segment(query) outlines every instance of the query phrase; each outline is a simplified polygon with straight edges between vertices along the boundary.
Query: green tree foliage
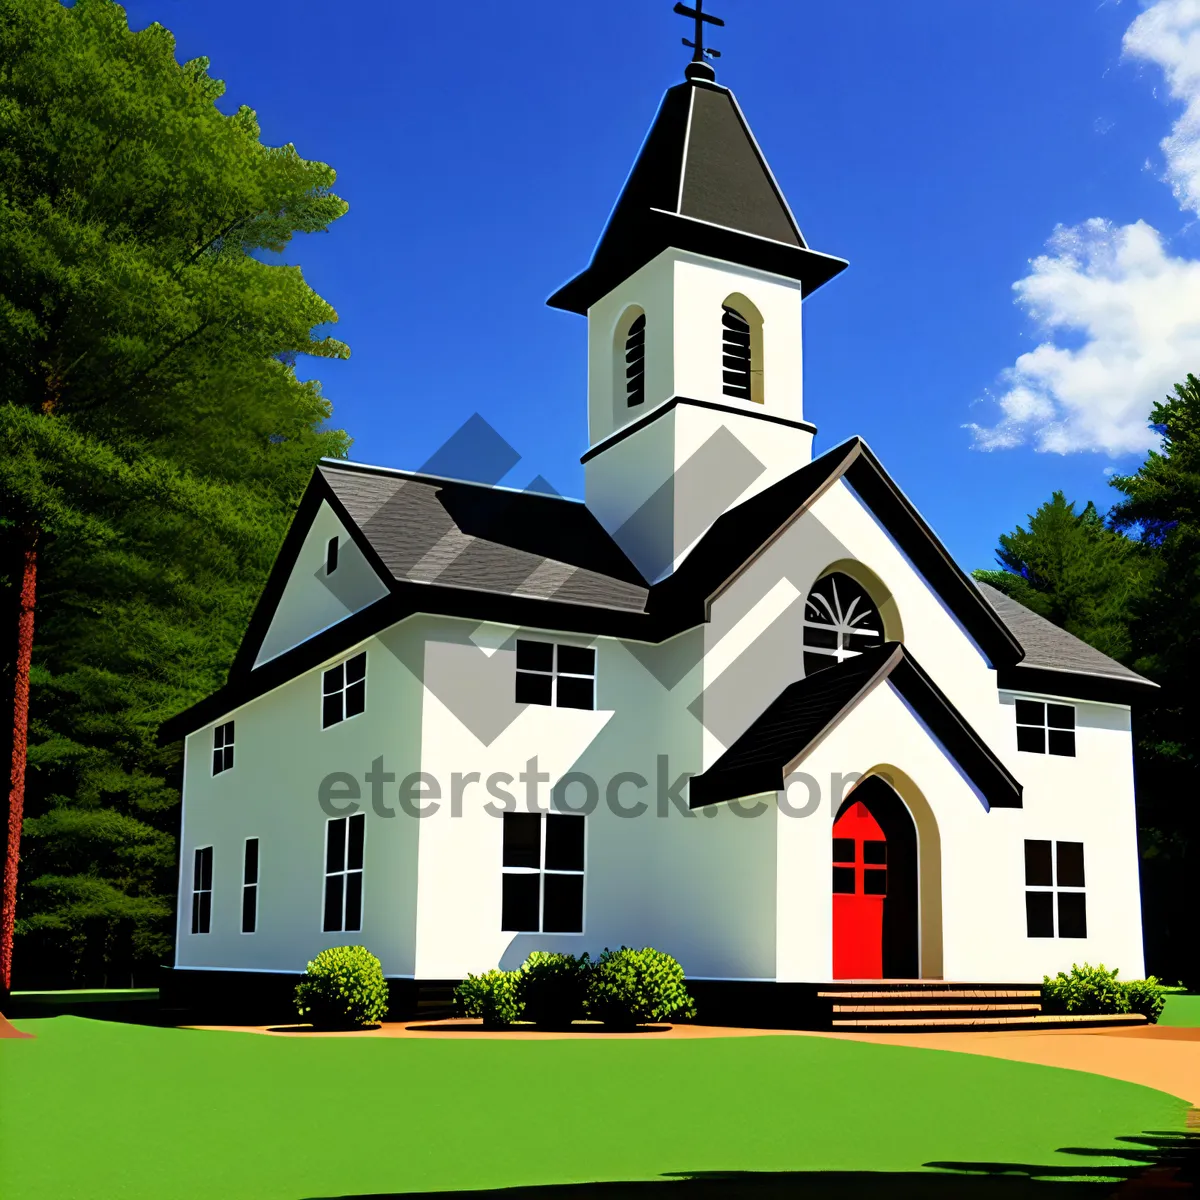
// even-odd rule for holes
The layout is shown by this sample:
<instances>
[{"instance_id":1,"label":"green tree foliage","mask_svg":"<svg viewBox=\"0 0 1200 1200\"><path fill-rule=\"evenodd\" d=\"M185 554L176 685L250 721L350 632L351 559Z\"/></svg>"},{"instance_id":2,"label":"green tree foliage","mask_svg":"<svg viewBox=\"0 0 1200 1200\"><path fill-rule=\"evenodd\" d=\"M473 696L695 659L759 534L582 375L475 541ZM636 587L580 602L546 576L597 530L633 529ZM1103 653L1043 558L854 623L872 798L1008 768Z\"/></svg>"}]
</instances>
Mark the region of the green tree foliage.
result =
<instances>
[{"instance_id":1,"label":"green tree foliage","mask_svg":"<svg viewBox=\"0 0 1200 1200\"><path fill-rule=\"evenodd\" d=\"M1130 622L1133 605L1146 587L1145 557L1136 543L1108 528L1090 501L1081 513L1057 491L1028 518L1028 529L1018 526L1012 533L1000 536L997 557L1001 570L975 571L975 578L990 584L1114 658L1125 659L1131 650Z\"/></svg>"},{"instance_id":2,"label":"green tree foliage","mask_svg":"<svg viewBox=\"0 0 1200 1200\"><path fill-rule=\"evenodd\" d=\"M215 106L224 86L209 76L205 59L178 64L172 35L156 24L134 34L112 0L0 0L0 574L11 597L14 558L35 534L41 559L17 967L18 980L115 981L168 949L173 904L179 748L156 745L158 723L220 685L294 506L317 457L345 454L346 435L324 427L331 411L317 383L296 376L296 356L345 357L345 345L315 333L337 315L280 256L296 233L318 233L344 212L330 167L301 159L292 146L265 147L251 109L225 115Z\"/></svg>"}]
</instances>

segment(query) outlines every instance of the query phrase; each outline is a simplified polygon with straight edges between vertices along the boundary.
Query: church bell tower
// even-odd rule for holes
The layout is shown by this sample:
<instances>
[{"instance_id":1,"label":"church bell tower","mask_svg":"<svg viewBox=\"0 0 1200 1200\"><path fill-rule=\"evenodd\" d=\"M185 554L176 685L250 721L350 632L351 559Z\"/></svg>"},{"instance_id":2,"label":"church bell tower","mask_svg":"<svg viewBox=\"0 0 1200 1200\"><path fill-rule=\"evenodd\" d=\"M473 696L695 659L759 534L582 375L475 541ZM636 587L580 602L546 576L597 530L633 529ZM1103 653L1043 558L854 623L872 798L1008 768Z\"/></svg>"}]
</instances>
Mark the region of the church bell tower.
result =
<instances>
[{"instance_id":1,"label":"church bell tower","mask_svg":"<svg viewBox=\"0 0 1200 1200\"><path fill-rule=\"evenodd\" d=\"M801 300L848 266L846 261L810 250L732 92L718 84L703 43L704 23L722 24L697 1L694 9L678 3L675 10L696 20L695 54L682 83L668 90L588 267L548 299L550 306L587 316L589 331L588 400L589 448L584 456L587 505L650 582L667 577L722 512L810 462L814 428L803 416Z\"/></svg>"}]
</instances>

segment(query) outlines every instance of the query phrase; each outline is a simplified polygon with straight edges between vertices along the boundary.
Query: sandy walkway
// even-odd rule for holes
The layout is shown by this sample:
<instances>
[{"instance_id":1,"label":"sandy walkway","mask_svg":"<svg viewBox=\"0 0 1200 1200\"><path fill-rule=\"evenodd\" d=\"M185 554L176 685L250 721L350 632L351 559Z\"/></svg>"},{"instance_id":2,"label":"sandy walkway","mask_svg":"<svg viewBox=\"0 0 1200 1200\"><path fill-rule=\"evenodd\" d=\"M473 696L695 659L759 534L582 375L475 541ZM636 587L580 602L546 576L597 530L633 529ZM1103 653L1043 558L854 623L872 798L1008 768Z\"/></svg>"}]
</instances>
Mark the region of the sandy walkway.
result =
<instances>
[{"instance_id":1,"label":"sandy walkway","mask_svg":"<svg viewBox=\"0 0 1200 1200\"><path fill-rule=\"evenodd\" d=\"M374 1030L318 1033L305 1026L197 1026L192 1028L249 1032L285 1037L428 1038L501 1038L511 1040L535 1040L577 1037L662 1039L765 1036L813 1036L968 1053L1090 1072L1149 1086L1173 1094L1200 1108L1200 1028L1150 1026L1087 1030L1033 1030L908 1034L823 1033L688 1025L657 1026L630 1033L605 1033L598 1026L566 1032L528 1030L484 1031L477 1021L447 1020L421 1023L385 1023Z\"/></svg>"}]
</instances>

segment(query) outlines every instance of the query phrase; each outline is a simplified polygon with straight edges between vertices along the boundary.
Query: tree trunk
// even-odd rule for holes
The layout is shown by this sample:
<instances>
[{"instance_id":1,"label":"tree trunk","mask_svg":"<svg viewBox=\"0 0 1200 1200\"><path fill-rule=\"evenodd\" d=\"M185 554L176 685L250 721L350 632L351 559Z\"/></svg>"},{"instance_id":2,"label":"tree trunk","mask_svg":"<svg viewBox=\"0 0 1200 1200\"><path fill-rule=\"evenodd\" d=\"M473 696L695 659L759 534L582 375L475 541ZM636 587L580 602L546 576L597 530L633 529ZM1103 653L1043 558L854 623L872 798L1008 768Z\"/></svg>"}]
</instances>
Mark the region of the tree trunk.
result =
<instances>
[{"instance_id":1,"label":"tree trunk","mask_svg":"<svg viewBox=\"0 0 1200 1200\"><path fill-rule=\"evenodd\" d=\"M37 564L36 532L28 531L21 555L22 559L17 631L17 649L14 665L10 779L8 797L7 842L0 909L0 999L6 1000L10 992L20 841L23 820L29 704L29 680L33 643Z\"/></svg>"}]
</instances>

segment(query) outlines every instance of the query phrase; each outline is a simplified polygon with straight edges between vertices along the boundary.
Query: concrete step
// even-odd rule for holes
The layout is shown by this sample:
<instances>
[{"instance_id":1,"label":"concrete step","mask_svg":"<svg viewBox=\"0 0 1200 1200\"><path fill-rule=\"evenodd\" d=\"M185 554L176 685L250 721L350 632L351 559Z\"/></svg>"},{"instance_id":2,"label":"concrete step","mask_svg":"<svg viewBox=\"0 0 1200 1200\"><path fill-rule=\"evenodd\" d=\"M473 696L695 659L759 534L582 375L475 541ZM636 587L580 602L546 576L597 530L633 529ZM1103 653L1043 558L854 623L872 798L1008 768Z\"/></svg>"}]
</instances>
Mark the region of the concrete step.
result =
<instances>
[{"instance_id":1,"label":"concrete step","mask_svg":"<svg viewBox=\"0 0 1200 1200\"><path fill-rule=\"evenodd\" d=\"M849 1032L948 1032L983 1028L1002 1029L1063 1029L1096 1028L1147 1024L1146 1018L1140 1014L1088 1015L1067 1015L1039 1014L1030 1016L930 1016L910 1018L865 1017L857 1019L833 1019L831 1025L834 1030Z\"/></svg>"},{"instance_id":2,"label":"concrete step","mask_svg":"<svg viewBox=\"0 0 1200 1200\"><path fill-rule=\"evenodd\" d=\"M969 1002L960 1004L918 1004L904 1003L873 1005L833 1003L832 1010L834 1014L895 1014L954 1015L990 1014L999 1015L1037 1015L1041 1010L1041 1003L990 1003Z\"/></svg>"},{"instance_id":3,"label":"concrete step","mask_svg":"<svg viewBox=\"0 0 1200 1200\"><path fill-rule=\"evenodd\" d=\"M863 1000L907 1002L911 1003L953 1000L993 1002L1007 1000L1040 1000L1041 989L1008 988L984 989L940 989L890 989L819 991L817 997L836 1001L851 1000Z\"/></svg>"}]
</instances>

